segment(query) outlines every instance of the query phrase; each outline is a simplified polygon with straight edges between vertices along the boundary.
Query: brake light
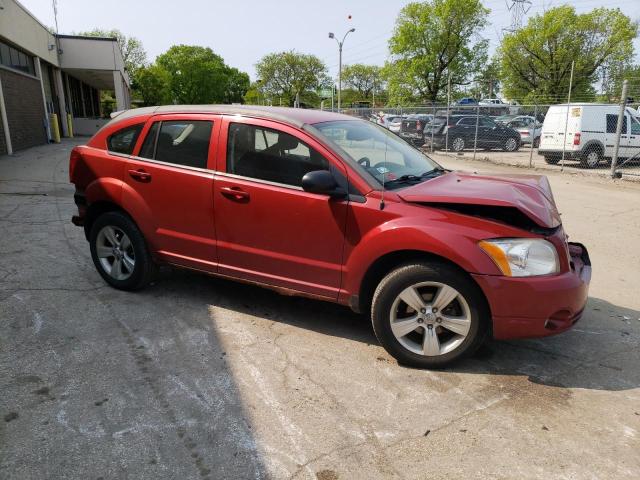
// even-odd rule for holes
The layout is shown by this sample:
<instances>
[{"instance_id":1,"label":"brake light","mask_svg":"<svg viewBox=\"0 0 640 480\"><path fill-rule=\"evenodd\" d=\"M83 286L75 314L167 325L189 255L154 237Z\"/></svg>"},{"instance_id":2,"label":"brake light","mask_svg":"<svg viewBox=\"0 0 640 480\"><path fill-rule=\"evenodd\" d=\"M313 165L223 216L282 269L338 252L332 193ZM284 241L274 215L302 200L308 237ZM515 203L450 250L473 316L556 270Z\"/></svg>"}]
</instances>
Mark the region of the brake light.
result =
<instances>
[{"instance_id":1,"label":"brake light","mask_svg":"<svg viewBox=\"0 0 640 480\"><path fill-rule=\"evenodd\" d=\"M419 119L416 124L416 128L418 131L423 129L422 123Z\"/></svg>"},{"instance_id":2,"label":"brake light","mask_svg":"<svg viewBox=\"0 0 640 480\"><path fill-rule=\"evenodd\" d=\"M580 145L581 139L581 134L582 133L578 132L574 134L573 143L573 145Z\"/></svg>"},{"instance_id":3,"label":"brake light","mask_svg":"<svg viewBox=\"0 0 640 480\"><path fill-rule=\"evenodd\" d=\"M69 178L70 182L73 182L74 171L77 164L82 158L82 156L80 152L77 147L74 147L71 152L69 162Z\"/></svg>"}]
</instances>

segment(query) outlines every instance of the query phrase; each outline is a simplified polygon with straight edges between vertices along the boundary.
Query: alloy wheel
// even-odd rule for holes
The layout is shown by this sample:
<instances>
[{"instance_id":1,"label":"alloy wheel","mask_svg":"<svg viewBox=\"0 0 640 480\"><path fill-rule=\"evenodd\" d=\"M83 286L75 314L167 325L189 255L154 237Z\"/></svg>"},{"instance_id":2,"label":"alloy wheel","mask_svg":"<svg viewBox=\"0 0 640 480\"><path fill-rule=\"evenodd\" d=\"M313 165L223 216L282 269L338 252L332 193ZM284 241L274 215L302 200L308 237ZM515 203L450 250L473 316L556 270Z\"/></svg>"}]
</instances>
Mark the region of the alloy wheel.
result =
<instances>
[{"instance_id":1,"label":"alloy wheel","mask_svg":"<svg viewBox=\"0 0 640 480\"><path fill-rule=\"evenodd\" d=\"M391 329L394 336L403 347L416 354L427 356L436 356L445 354L454 350L466 339L471 327L471 311L468 303L460 292L448 285L438 282L421 282L405 288L397 297L392 305L390 315Z\"/></svg>"},{"instance_id":2,"label":"alloy wheel","mask_svg":"<svg viewBox=\"0 0 640 480\"><path fill-rule=\"evenodd\" d=\"M517 142L514 138L510 138L506 141L505 146L505 150L509 151L510 152L515 151L515 150L517 147Z\"/></svg>"},{"instance_id":3,"label":"alloy wheel","mask_svg":"<svg viewBox=\"0 0 640 480\"><path fill-rule=\"evenodd\" d=\"M135 254L132 243L127 235L118 227L107 225L100 230L96 239L96 253L102 268L109 276L116 280L122 281L128 279L133 273L135 266Z\"/></svg>"},{"instance_id":4,"label":"alloy wheel","mask_svg":"<svg viewBox=\"0 0 640 480\"><path fill-rule=\"evenodd\" d=\"M458 152L463 150L465 145L464 139L460 137L456 137L452 142L452 146L453 150Z\"/></svg>"}]
</instances>

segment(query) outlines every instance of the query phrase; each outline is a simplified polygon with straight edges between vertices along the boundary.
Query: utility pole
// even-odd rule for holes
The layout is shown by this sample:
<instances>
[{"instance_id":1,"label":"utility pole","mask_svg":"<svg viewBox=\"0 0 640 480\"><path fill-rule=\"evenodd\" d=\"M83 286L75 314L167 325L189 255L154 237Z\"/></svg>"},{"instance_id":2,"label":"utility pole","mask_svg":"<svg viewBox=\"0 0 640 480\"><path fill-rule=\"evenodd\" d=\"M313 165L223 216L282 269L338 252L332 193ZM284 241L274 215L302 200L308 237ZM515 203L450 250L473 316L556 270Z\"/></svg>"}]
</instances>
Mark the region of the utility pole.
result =
<instances>
[{"instance_id":1,"label":"utility pole","mask_svg":"<svg viewBox=\"0 0 640 480\"><path fill-rule=\"evenodd\" d=\"M355 28L352 28L346 32L342 40L343 41L339 41L331 31L329 34L329 39L335 39L338 44L339 48L339 66L338 87L338 94L337 107L339 112L341 108L341 99L342 77L342 55L343 45L346 38L349 33L355 32Z\"/></svg>"}]
</instances>

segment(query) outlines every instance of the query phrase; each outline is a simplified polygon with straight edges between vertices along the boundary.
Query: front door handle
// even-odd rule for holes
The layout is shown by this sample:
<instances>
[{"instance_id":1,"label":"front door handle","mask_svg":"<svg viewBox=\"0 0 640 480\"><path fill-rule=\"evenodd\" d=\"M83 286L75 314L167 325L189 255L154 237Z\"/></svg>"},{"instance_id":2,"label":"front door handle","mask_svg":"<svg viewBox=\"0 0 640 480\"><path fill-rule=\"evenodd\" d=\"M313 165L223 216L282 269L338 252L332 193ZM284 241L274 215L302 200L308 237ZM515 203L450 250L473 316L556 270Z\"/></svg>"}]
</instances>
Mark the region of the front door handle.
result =
<instances>
[{"instance_id":1,"label":"front door handle","mask_svg":"<svg viewBox=\"0 0 640 480\"><path fill-rule=\"evenodd\" d=\"M250 197L249 193L243 190L239 187L222 187L220 190L222 195L233 200L240 201L247 201Z\"/></svg>"},{"instance_id":2,"label":"front door handle","mask_svg":"<svg viewBox=\"0 0 640 480\"><path fill-rule=\"evenodd\" d=\"M150 173L147 172L142 169L134 170L136 169L131 169L129 170L128 171L129 175L135 180L141 182L146 183L150 182L152 177Z\"/></svg>"}]
</instances>

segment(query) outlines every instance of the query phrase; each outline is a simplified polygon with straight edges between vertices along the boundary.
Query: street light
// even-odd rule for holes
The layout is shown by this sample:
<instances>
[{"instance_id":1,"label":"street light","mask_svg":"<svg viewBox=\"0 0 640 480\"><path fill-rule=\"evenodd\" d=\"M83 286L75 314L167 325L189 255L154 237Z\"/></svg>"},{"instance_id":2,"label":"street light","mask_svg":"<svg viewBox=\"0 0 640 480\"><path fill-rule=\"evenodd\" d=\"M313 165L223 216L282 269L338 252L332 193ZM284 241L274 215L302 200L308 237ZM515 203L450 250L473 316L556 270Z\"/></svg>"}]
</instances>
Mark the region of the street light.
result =
<instances>
[{"instance_id":1,"label":"street light","mask_svg":"<svg viewBox=\"0 0 640 480\"><path fill-rule=\"evenodd\" d=\"M335 37L334 33L329 33L329 39L335 39L338 44L339 48L339 75L338 96L338 111L340 111L341 105L341 86L342 64L342 51L344 42L346 38L349 33L355 32L355 28L352 28L346 32L341 42Z\"/></svg>"}]
</instances>

